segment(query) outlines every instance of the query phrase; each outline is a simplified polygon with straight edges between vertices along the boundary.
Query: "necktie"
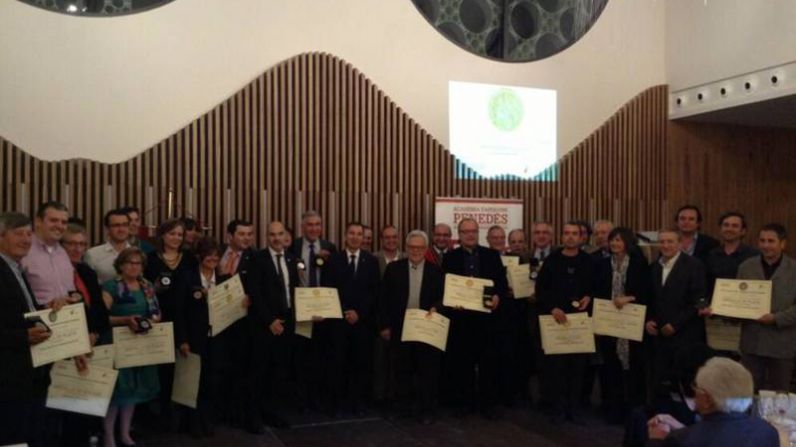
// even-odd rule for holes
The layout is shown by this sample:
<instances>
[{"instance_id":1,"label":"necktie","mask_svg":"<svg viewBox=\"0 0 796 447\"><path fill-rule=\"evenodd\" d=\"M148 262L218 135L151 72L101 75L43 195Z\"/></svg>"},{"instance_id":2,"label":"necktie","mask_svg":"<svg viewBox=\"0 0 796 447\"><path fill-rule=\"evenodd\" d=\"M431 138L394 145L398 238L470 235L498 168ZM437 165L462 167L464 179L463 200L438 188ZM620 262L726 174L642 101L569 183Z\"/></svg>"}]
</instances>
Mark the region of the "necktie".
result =
<instances>
[{"instance_id":1,"label":"necktie","mask_svg":"<svg viewBox=\"0 0 796 447\"><path fill-rule=\"evenodd\" d=\"M350 258L349 267L352 277L355 276L356 272L356 255L352 254L351 253Z\"/></svg>"},{"instance_id":2,"label":"necktie","mask_svg":"<svg viewBox=\"0 0 796 447\"><path fill-rule=\"evenodd\" d=\"M85 284L80 277L76 269L74 272L74 280L75 286L78 291L84 297L84 301L87 306L91 307L91 298L89 293Z\"/></svg>"},{"instance_id":3,"label":"necktie","mask_svg":"<svg viewBox=\"0 0 796 447\"><path fill-rule=\"evenodd\" d=\"M317 276L316 269L316 259L314 248L314 242L309 243L309 286L314 287L318 286Z\"/></svg>"},{"instance_id":4,"label":"necktie","mask_svg":"<svg viewBox=\"0 0 796 447\"><path fill-rule=\"evenodd\" d=\"M287 307L290 308L290 300L289 302L287 291L285 286L284 275L282 268L282 262L283 254L276 254L276 262L278 277L283 296Z\"/></svg>"}]
</instances>

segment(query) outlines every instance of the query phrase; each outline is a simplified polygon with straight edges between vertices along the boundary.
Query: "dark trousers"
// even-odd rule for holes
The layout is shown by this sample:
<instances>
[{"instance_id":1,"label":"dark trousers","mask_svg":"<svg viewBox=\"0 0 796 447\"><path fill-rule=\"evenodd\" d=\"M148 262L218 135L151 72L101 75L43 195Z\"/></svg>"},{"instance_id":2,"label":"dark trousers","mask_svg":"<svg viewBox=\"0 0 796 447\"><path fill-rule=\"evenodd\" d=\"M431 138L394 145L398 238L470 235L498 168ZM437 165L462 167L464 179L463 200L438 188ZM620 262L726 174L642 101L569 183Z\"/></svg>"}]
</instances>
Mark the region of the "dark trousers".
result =
<instances>
[{"instance_id":1,"label":"dark trousers","mask_svg":"<svg viewBox=\"0 0 796 447\"><path fill-rule=\"evenodd\" d=\"M446 395L452 404L472 408L489 409L496 404L496 385L498 359L496 330L490 315L478 315L474 312L462 311L453 311L445 364Z\"/></svg>"},{"instance_id":2,"label":"dark trousers","mask_svg":"<svg viewBox=\"0 0 796 447\"><path fill-rule=\"evenodd\" d=\"M44 437L46 433L45 398L17 401L0 401L0 445L19 444L27 443L31 447L50 447Z\"/></svg>"},{"instance_id":3,"label":"dark trousers","mask_svg":"<svg viewBox=\"0 0 796 447\"><path fill-rule=\"evenodd\" d=\"M396 348L394 344L377 337L374 344L373 365L373 396L376 401L385 401L393 398L395 391L395 373L395 361L399 354L395 352Z\"/></svg>"},{"instance_id":4,"label":"dark trousers","mask_svg":"<svg viewBox=\"0 0 796 447\"><path fill-rule=\"evenodd\" d=\"M248 322L244 319L235 323L220 334L215 336L210 348L213 359L211 372L213 384L216 413L234 425L241 425L247 400L247 376L249 352Z\"/></svg>"},{"instance_id":5,"label":"dark trousers","mask_svg":"<svg viewBox=\"0 0 796 447\"><path fill-rule=\"evenodd\" d=\"M756 391L762 389L777 391L789 391L794 367L794 359L781 359L750 354L743 354L741 362L750 372L753 378Z\"/></svg>"},{"instance_id":6,"label":"dark trousers","mask_svg":"<svg viewBox=\"0 0 796 447\"><path fill-rule=\"evenodd\" d=\"M369 380L372 362L373 343L375 339L375 332L365 320L359 320L354 326L343 320L331 320L323 322L323 330L322 335L324 365L327 369L325 376L325 381L327 392L327 403L332 410L339 410L341 406L346 405L357 411L364 402L370 384Z\"/></svg>"},{"instance_id":7,"label":"dark trousers","mask_svg":"<svg viewBox=\"0 0 796 447\"><path fill-rule=\"evenodd\" d=\"M389 344L396 353L396 401L400 405L421 413L431 413L436 409L442 352L431 346L422 343L412 342L402 343L398 342Z\"/></svg>"},{"instance_id":8,"label":"dark trousers","mask_svg":"<svg viewBox=\"0 0 796 447\"><path fill-rule=\"evenodd\" d=\"M590 354L561 354L557 355L546 355L544 360L546 372L545 377L545 386L549 386L552 407L555 412L561 413L566 412L570 414L578 412L585 371L589 363Z\"/></svg>"},{"instance_id":9,"label":"dark trousers","mask_svg":"<svg viewBox=\"0 0 796 447\"><path fill-rule=\"evenodd\" d=\"M601 336L597 339L597 344L603 363L599 370L600 385L603 401L602 406L606 416L620 418L627 414L629 409L644 404L646 399L644 355L641 344L633 341L629 341L629 369L625 371L617 353L617 338Z\"/></svg>"}]
</instances>

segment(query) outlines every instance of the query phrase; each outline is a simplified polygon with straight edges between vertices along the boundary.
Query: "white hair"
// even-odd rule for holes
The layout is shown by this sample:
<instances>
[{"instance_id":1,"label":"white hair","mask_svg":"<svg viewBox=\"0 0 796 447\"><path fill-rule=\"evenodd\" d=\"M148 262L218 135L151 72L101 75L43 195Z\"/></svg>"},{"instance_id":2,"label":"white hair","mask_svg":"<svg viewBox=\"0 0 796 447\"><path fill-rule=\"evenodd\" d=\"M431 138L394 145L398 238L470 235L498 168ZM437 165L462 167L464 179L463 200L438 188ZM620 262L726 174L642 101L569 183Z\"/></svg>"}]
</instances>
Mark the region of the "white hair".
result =
<instances>
[{"instance_id":1,"label":"white hair","mask_svg":"<svg viewBox=\"0 0 796 447\"><path fill-rule=\"evenodd\" d=\"M727 413L734 412L745 412L752 403L754 392L754 385L751 373L739 363L727 358L715 357L706 362L698 371L695 380L696 386L710 395L714 402L718 411Z\"/></svg>"},{"instance_id":2,"label":"white hair","mask_svg":"<svg viewBox=\"0 0 796 447\"><path fill-rule=\"evenodd\" d=\"M429 243L429 239L426 233L427 232L417 229L409 232L406 237L406 243L408 246L410 239L411 239L415 237L419 237L423 239L424 243L427 247Z\"/></svg>"}]
</instances>

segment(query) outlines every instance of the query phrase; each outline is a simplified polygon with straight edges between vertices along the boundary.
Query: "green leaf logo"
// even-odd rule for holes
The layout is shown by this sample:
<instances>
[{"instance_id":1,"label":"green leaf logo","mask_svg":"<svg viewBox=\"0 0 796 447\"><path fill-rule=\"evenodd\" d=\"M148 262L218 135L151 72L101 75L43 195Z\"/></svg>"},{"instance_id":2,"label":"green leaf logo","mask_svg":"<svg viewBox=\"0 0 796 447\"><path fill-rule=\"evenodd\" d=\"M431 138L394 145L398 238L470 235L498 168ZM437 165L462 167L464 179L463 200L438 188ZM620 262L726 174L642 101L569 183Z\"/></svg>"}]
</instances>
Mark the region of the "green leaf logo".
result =
<instances>
[{"instance_id":1,"label":"green leaf logo","mask_svg":"<svg viewBox=\"0 0 796 447\"><path fill-rule=\"evenodd\" d=\"M524 112L522 101L514 91L508 88L500 88L491 98L489 102L489 118L493 125L499 130L507 132L515 130L523 120Z\"/></svg>"}]
</instances>

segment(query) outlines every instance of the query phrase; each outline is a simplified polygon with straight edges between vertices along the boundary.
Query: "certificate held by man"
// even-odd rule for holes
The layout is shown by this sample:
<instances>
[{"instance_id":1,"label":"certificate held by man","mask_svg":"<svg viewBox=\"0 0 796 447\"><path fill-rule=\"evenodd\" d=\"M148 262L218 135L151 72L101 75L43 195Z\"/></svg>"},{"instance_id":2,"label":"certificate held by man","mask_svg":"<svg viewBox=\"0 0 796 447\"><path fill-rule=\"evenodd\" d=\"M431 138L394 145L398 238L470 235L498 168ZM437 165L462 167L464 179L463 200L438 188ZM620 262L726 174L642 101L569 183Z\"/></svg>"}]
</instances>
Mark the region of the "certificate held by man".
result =
<instances>
[{"instance_id":1,"label":"certificate held by man","mask_svg":"<svg viewBox=\"0 0 796 447\"><path fill-rule=\"evenodd\" d=\"M740 350L741 328L741 323L736 320L728 320L721 318L712 317L705 320L705 324L707 343L710 348L722 351L738 352Z\"/></svg>"},{"instance_id":2,"label":"certificate held by man","mask_svg":"<svg viewBox=\"0 0 796 447\"><path fill-rule=\"evenodd\" d=\"M594 333L597 335L604 335L624 339L642 342L645 322L646 306L630 303L626 304L620 309L615 306L612 300L595 298L593 301L593 319Z\"/></svg>"},{"instance_id":3,"label":"certificate held by man","mask_svg":"<svg viewBox=\"0 0 796 447\"><path fill-rule=\"evenodd\" d=\"M100 417L104 417L107 412L118 375L118 371L93 365L88 367L86 371L82 373L78 372L74 362L69 360L55 363L50 373L51 383L48 392L46 404L47 408L55 409Z\"/></svg>"},{"instance_id":4,"label":"certificate held by man","mask_svg":"<svg viewBox=\"0 0 796 447\"><path fill-rule=\"evenodd\" d=\"M444 352L446 348L450 323L450 320L436 312L429 314L429 312L421 309L407 309L405 314L401 338L402 342L421 342L434 347Z\"/></svg>"},{"instance_id":5,"label":"certificate held by man","mask_svg":"<svg viewBox=\"0 0 796 447\"><path fill-rule=\"evenodd\" d=\"M45 341L30 347L33 366L36 367L79 355L91 353L91 346L88 332L84 305L80 303L66 306L57 312L50 310L43 310L24 314L25 319L29 321L38 321L48 327L52 335Z\"/></svg>"},{"instance_id":6,"label":"certificate held by man","mask_svg":"<svg viewBox=\"0 0 796 447\"><path fill-rule=\"evenodd\" d=\"M314 317L320 318L337 319L343 318L338 292L336 288L312 287L299 287L295 289L295 301L296 321L301 322L312 321Z\"/></svg>"},{"instance_id":7,"label":"certificate held by man","mask_svg":"<svg viewBox=\"0 0 796 447\"><path fill-rule=\"evenodd\" d=\"M113 334L115 353L115 365L117 369L160 364L175 363L175 351L173 331L173 326L172 322L153 324L151 329L145 333L133 333L128 327L113 327Z\"/></svg>"},{"instance_id":8,"label":"certificate held by man","mask_svg":"<svg viewBox=\"0 0 796 447\"><path fill-rule=\"evenodd\" d=\"M248 311L244 304L246 296L239 274L237 274L215 287L209 289L208 294L208 299L209 323L211 327L211 335L216 336L238 320L246 316Z\"/></svg>"},{"instance_id":9,"label":"certificate held by man","mask_svg":"<svg viewBox=\"0 0 796 447\"><path fill-rule=\"evenodd\" d=\"M517 265L507 266L507 277L509 285L512 289L513 293L515 299L525 299L533 296L535 288L535 281L530 278L531 273L530 264L519 264Z\"/></svg>"},{"instance_id":10,"label":"certificate held by man","mask_svg":"<svg viewBox=\"0 0 796 447\"><path fill-rule=\"evenodd\" d=\"M771 311L772 281L762 280L717 279L715 286L711 304L713 314L728 317L756 320Z\"/></svg>"},{"instance_id":11,"label":"certificate held by man","mask_svg":"<svg viewBox=\"0 0 796 447\"><path fill-rule=\"evenodd\" d=\"M586 312L566 314L567 323L558 324L552 315L543 315L539 316L542 344L545 355L587 353L593 353L596 351L593 328L591 320Z\"/></svg>"},{"instance_id":12,"label":"certificate held by man","mask_svg":"<svg viewBox=\"0 0 796 447\"><path fill-rule=\"evenodd\" d=\"M445 306L487 313L491 313L491 309L484 306L484 287L494 287L493 281L485 279L455 275L449 273L445 275L445 281L443 303Z\"/></svg>"}]
</instances>

